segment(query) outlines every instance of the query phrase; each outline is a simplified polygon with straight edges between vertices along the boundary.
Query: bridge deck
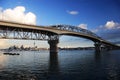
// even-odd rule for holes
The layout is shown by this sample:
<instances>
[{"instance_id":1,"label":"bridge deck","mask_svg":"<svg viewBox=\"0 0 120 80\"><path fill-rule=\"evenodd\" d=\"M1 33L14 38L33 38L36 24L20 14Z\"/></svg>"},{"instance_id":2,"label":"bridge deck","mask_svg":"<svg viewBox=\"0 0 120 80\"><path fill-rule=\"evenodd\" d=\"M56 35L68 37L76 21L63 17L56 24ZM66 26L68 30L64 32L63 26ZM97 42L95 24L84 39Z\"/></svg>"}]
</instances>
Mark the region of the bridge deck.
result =
<instances>
[{"instance_id":1,"label":"bridge deck","mask_svg":"<svg viewBox=\"0 0 120 80\"><path fill-rule=\"evenodd\" d=\"M38 30L42 31L49 32L59 35L68 35L72 36L83 37L89 39L93 41L98 41L108 45L114 46L118 46L114 44L100 38L92 36L88 34L85 34L77 32L70 31L66 30L62 30L58 29L48 26L39 26L33 25L23 24L10 22L2 21L0 21L0 30L1 30L6 27L13 28L17 28L26 29L27 31L34 30Z\"/></svg>"}]
</instances>

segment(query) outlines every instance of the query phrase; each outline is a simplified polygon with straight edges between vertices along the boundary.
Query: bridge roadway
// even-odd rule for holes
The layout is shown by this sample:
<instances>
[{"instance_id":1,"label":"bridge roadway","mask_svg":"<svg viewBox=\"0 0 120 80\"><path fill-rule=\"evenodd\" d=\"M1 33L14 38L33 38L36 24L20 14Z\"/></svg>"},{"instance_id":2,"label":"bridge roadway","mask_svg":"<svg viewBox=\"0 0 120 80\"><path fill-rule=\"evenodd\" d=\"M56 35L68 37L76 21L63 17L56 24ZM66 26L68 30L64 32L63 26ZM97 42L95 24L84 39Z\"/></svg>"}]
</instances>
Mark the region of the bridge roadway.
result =
<instances>
[{"instance_id":1,"label":"bridge roadway","mask_svg":"<svg viewBox=\"0 0 120 80\"><path fill-rule=\"evenodd\" d=\"M60 36L58 35L67 35L71 36L82 37L93 41L94 43L95 41L95 46L98 50L100 46L99 45L103 44L108 46L115 47L119 47L119 46L107 41L102 39L103 38L98 37L88 34L77 32L66 30L57 29L57 28L50 26L39 26L33 25L23 24L10 22L4 21L0 21L0 30L6 30L11 31L15 29L22 29L24 33L25 32L32 32L34 29L34 31L37 30L35 31L45 32L42 34L47 33L46 35L49 36L53 35L52 36L56 35ZM11 39L8 37L2 37L5 39ZM60 38L58 38L54 39L52 43L56 42L55 41L55 40ZM60 41L58 41L55 46L57 46L57 43ZM49 40L48 43L50 43ZM53 39L48 39L51 40ZM15 39L14 37L13 39ZM53 46L52 44L51 46Z\"/></svg>"}]
</instances>

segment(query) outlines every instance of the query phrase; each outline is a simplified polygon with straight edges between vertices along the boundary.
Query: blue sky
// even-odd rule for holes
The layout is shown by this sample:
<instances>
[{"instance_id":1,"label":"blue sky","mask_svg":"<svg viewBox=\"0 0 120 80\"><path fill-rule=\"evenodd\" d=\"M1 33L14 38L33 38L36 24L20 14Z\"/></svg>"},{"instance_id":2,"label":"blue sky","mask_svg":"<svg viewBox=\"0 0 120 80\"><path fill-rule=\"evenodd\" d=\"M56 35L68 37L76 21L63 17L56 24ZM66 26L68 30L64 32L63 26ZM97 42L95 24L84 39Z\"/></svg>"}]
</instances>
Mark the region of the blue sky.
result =
<instances>
[{"instance_id":1,"label":"blue sky","mask_svg":"<svg viewBox=\"0 0 120 80\"><path fill-rule=\"evenodd\" d=\"M61 24L65 24L79 26L82 24L83 24L82 28L87 27L85 28L94 32L105 39L118 44L120 43L120 9L120 0L0 0L0 6L2 14L5 10L9 9L13 9L19 6L21 6L25 8L25 12L23 13L27 14L28 12L32 12L36 17L36 25L44 25ZM73 37L64 36L60 38L60 41L59 46L65 47L69 46L73 47L80 46L92 46L93 44L94 43L90 41L82 38L79 38ZM22 42L22 43L26 43L26 45L31 45L25 41L20 41L14 40L15 41L10 40L11 44L10 45L14 44L13 42L20 44ZM48 44L40 41L36 41L36 45L37 43L40 48L41 46L39 45L44 45L48 46ZM32 42L34 41L29 41Z\"/></svg>"}]
</instances>

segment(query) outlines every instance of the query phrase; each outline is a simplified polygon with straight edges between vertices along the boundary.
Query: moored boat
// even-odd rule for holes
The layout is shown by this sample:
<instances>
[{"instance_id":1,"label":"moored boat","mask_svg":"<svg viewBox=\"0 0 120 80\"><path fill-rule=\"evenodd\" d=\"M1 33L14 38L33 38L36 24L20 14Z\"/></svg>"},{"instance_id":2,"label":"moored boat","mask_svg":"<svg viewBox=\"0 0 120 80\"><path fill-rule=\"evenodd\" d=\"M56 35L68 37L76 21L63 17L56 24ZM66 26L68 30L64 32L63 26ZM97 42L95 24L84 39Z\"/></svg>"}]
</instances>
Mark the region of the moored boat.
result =
<instances>
[{"instance_id":1,"label":"moored boat","mask_svg":"<svg viewBox=\"0 0 120 80\"><path fill-rule=\"evenodd\" d=\"M6 55L21 55L18 53L14 53L13 53L6 52L2 54Z\"/></svg>"}]
</instances>

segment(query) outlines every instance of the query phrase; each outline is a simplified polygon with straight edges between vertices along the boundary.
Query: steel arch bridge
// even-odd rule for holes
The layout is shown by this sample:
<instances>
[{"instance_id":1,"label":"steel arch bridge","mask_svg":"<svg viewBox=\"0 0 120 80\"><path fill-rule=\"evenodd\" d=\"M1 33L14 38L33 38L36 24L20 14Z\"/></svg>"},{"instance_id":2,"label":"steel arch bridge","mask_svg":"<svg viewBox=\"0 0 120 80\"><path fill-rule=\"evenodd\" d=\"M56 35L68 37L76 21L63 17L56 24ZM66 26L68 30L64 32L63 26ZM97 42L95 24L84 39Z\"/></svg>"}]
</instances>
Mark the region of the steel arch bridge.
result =
<instances>
[{"instance_id":1,"label":"steel arch bridge","mask_svg":"<svg viewBox=\"0 0 120 80\"><path fill-rule=\"evenodd\" d=\"M108 48L115 47L119 47L119 46L105 40L98 36L92 32L88 30L84 29L83 29L79 27L68 25L60 25L44 26L40 26L30 25L17 23L2 21L0 21L0 39L17 39L32 40L48 40L48 42L50 46L50 52L58 52L57 44L59 43L59 36L62 35L68 35L72 36L81 37L92 40L95 44L94 43L95 49L96 51L100 51L101 49L101 45L107 46L105 47Z\"/></svg>"},{"instance_id":2,"label":"steel arch bridge","mask_svg":"<svg viewBox=\"0 0 120 80\"><path fill-rule=\"evenodd\" d=\"M84 29L76 26L71 26L71 25L54 25L49 27L57 28L55 28L60 30L65 30L66 32L63 33L59 33L60 35L71 35L71 36L79 36L80 37L80 36L91 40L90 40L95 41L95 40L98 40L99 41L99 39L103 40L101 37L98 36L94 33L86 29ZM79 35L76 34L75 33L78 33ZM70 32L73 32L73 33L70 33ZM81 35L79 36L79 35ZM87 37L87 36L89 36ZM68 32L69 31L69 32ZM96 39L95 39L96 38Z\"/></svg>"},{"instance_id":3,"label":"steel arch bridge","mask_svg":"<svg viewBox=\"0 0 120 80\"><path fill-rule=\"evenodd\" d=\"M72 31L73 32L77 32L90 35L96 37L101 38L97 36L97 35L90 31L89 30L78 27L69 25L54 25L51 27L56 28L62 30Z\"/></svg>"}]
</instances>

